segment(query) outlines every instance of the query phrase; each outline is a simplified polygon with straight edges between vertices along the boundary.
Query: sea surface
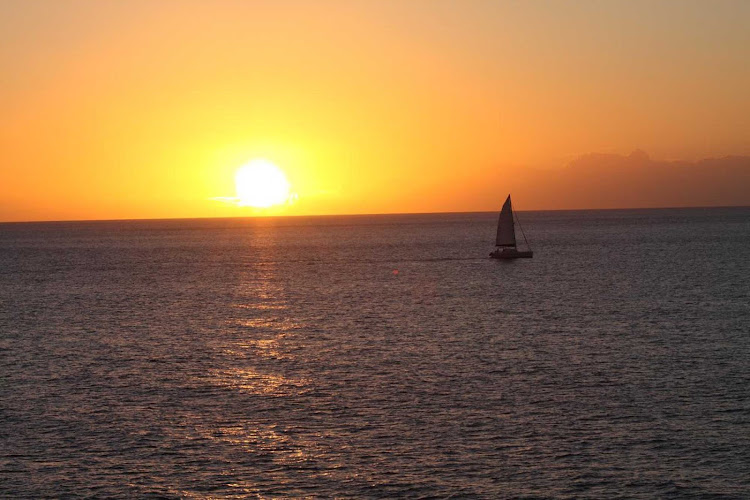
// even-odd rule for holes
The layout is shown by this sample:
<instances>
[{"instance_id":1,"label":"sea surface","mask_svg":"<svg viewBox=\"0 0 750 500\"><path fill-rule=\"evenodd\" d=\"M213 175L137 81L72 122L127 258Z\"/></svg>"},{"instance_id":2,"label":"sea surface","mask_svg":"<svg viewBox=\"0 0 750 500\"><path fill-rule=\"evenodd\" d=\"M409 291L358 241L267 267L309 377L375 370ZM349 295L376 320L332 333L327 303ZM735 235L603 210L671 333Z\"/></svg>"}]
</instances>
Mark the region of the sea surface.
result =
<instances>
[{"instance_id":1,"label":"sea surface","mask_svg":"<svg viewBox=\"0 0 750 500\"><path fill-rule=\"evenodd\" d=\"M750 498L750 208L521 212L520 217L535 254L533 260L491 261L496 213L288 218L0 224L0 498L192 498Z\"/></svg>"}]
</instances>

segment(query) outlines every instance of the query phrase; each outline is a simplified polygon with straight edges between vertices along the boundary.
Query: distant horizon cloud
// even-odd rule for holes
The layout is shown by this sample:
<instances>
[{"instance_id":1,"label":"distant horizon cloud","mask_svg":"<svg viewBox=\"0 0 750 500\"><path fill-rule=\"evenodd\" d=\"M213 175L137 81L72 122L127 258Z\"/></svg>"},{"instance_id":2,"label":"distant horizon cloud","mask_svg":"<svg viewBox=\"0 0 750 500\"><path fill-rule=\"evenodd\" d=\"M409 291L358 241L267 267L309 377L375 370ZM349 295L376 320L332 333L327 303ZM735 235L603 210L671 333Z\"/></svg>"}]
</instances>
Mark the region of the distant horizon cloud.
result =
<instances>
[{"instance_id":1,"label":"distant horizon cloud","mask_svg":"<svg viewBox=\"0 0 750 500\"><path fill-rule=\"evenodd\" d=\"M676 160L655 160L644 150L637 148L628 154L598 153L581 154L561 168L544 170L528 167L514 179L508 179L507 174L497 176L493 186L498 186L498 201L505 191L511 192L527 209L584 209L639 208L706 206L750 206L750 156L730 155L700 159L696 161ZM482 200L489 200L491 196L487 187L483 191Z\"/></svg>"}]
</instances>

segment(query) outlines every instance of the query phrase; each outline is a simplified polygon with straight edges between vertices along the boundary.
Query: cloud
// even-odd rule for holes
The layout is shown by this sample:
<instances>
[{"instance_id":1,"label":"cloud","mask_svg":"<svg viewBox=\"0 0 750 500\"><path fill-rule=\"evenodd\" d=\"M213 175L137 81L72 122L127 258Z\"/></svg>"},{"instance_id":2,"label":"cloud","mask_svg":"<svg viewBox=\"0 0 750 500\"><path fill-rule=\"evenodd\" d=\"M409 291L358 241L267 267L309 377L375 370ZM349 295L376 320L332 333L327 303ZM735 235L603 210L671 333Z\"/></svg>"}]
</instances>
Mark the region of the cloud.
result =
<instances>
[{"instance_id":1,"label":"cloud","mask_svg":"<svg viewBox=\"0 0 750 500\"><path fill-rule=\"evenodd\" d=\"M696 162L680 161L660 161L652 159L644 151L636 150L628 155L606 154L595 153L583 155L570 162L565 168L553 171L527 169L499 176L494 184L497 188L493 196L499 200L508 192L512 192L523 208L534 209L639 208L696 206L750 206L750 156L730 156L704 159ZM486 189L481 197L489 196Z\"/></svg>"}]
</instances>

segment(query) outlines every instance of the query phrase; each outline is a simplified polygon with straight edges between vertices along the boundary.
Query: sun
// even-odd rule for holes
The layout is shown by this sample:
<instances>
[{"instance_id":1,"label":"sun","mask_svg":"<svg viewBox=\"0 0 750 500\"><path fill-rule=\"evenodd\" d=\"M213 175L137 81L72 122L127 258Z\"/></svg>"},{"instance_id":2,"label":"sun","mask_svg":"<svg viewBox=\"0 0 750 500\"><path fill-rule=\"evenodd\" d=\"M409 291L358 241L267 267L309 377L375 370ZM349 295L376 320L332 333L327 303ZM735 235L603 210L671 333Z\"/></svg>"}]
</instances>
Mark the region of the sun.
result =
<instances>
[{"instance_id":1,"label":"sun","mask_svg":"<svg viewBox=\"0 0 750 500\"><path fill-rule=\"evenodd\" d=\"M283 171L271 162L264 159L255 159L244 165L237 170L235 178L236 191L240 206L249 206L259 208L266 208L287 202L290 195L290 185Z\"/></svg>"}]
</instances>

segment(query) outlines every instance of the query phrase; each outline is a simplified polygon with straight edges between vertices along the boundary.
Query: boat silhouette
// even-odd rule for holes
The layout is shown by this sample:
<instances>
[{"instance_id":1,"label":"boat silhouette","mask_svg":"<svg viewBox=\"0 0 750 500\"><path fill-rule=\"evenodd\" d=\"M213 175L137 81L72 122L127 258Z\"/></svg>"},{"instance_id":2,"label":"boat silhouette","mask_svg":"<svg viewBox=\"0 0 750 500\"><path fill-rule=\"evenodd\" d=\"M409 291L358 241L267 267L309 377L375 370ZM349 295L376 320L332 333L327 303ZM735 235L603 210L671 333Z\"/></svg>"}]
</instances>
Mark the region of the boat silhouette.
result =
<instances>
[{"instance_id":1,"label":"boat silhouette","mask_svg":"<svg viewBox=\"0 0 750 500\"><path fill-rule=\"evenodd\" d=\"M490 258L501 259L532 258L533 254L519 221L518 225L521 231L528 250L518 250L516 240L514 216L510 193L501 209L498 221L496 240L496 249L490 253Z\"/></svg>"}]
</instances>

